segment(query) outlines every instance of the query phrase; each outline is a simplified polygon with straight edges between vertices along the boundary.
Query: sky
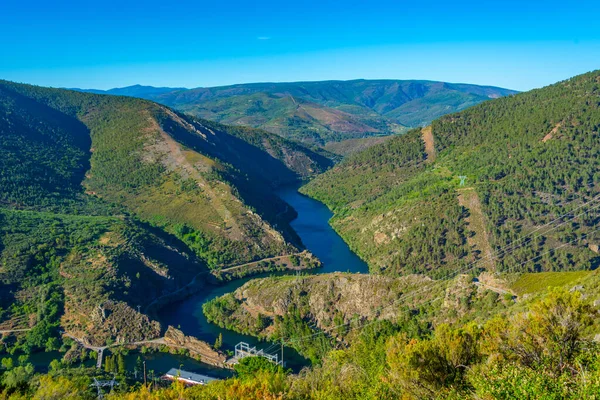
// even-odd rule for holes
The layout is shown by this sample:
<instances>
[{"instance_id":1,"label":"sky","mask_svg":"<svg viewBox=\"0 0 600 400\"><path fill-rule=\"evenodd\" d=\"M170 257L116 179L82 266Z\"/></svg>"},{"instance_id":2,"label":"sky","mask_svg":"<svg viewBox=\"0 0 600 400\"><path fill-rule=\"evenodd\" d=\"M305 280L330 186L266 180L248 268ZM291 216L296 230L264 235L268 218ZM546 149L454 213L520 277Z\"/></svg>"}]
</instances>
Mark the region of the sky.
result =
<instances>
[{"instance_id":1,"label":"sky","mask_svg":"<svg viewBox=\"0 0 600 400\"><path fill-rule=\"evenodd\" d=\"M387 1L311 1L237 1L216 0L76 1L0 0L0 79L50 86L106 89L136 84L177 87L217 86L237 83L361 79L424 79L498 86L519 90L541 87L600 67L600 1L486 1Z\"/></svg>"}]
</instances>

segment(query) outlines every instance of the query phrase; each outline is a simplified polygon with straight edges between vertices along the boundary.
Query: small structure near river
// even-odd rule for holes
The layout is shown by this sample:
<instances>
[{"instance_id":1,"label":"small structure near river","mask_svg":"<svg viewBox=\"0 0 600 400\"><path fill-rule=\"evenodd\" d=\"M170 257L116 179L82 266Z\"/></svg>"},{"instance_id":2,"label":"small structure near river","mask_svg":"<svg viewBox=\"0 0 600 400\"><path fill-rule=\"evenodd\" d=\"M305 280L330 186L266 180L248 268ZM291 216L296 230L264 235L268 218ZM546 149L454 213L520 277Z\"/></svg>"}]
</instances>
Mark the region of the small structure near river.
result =
<instances>
[{"instance_id":1,"label":"small structure near river","mask_svg":"<svg viewBox=\"0 0 600 400\"><path fill-rule=\"evenodd\" d=\"M217 378L215 378L182 370L181 369L171 368L162 378L169 380L174 380L182 382L188 385L204 385L212 381L220 380Z\"/></svg>"},{"instance_id":2,"label":"small structure near river","mask_svg":"<svg viewBox=\"0 0 600 400\"><path fill-rule=\"evenodd\" d=\"M263 357L276 364L282 365L283 360L279 360L278 354L270 354L261 349L257 349L256 347L251 347L248 343L240 342L235 347L235 354L231 359L227 360L227 364L234 365L238 363L242 358L249 357Z\"/></svg>"}]
</instances>

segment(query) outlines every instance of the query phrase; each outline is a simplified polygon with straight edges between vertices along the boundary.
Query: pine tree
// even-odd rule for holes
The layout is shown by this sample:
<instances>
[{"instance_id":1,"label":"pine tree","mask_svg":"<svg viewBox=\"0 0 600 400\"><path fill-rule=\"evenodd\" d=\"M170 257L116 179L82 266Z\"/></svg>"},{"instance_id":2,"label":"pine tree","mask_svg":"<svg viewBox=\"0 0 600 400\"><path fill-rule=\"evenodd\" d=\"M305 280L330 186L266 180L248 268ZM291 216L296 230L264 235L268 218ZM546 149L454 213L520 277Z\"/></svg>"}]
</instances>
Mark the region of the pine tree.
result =
<instances>
[{"instance_id":1,"label":"pine tree","mask_svg":"<svg viewBox=\"0 0 600 400\"><path fill-rule=\"evenodd\" d=\"M222 346L222 342L223 338L222 337L222 333L220 333L215 341L215 342L213 347L217 350L221 348Z\"/></svg>"},{"instance_id":2,"label":"pine tree","mask_svg":"<svg viewBox=\"0 0 600 400\"><path fill-rule=\"evenodd\" d=\"M125 358L124 358L123 354L119 354L117 359L118 365L118 373L121 374L125 374L126 370Z\"/></svg>"},{"instance_id":3,"label":"pine tree","mask_svg":"<svg viewBox=\"0 0 600 400\"><path fill-rule=\"evenodd\" d=\"M111 372L112 370L112 356L106 356L104 366L105 372Z\"/></svg>"}]
</instances>

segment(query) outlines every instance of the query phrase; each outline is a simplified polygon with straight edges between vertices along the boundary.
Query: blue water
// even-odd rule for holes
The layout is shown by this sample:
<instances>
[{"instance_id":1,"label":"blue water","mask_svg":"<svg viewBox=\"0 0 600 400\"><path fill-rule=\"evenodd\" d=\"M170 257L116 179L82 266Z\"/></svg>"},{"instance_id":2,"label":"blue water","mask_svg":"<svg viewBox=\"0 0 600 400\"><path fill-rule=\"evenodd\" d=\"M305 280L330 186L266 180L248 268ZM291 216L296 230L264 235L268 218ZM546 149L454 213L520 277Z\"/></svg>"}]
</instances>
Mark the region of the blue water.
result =
<instances>
[{"instance_id":1,"label":"blue water","mask_svg":"<svg viewBox=\"0 0 600 400\"><path fill-rule=\"evenodd\" d=\"M323 268L314 272L321 273L341 272L368 273L368 265L356 255L328 223L333 215L331 211L323 204L299 193L296 187L286 187L276 193L296 210L298 217L290 223L307 249L319 258L323 264Z\"/></svg>"},{"instance_id":2,"label":"blue water","mask_svg":"<svg viewBox=\"0 0 600 400\"><path fill-rule=\"evenodd\" d=\"M294 208L298 215L291 225L301 239L305 247L322 261L324 267L307 272L311 273L324 273L339 272L368 273L368 265L351 251L347 245L328 223L332 215L331 211L323 204L299 193L296 187L287 187L276 192L280 197ZM192 335L209 343L213 343L220 333L223 337L223 350L232 350L237 343L243 341L261 348L268 348L272 343L260 342L257 338L227 330L207 321L202 311L202 304L212 299L234 291L248 281L268 274L259 275L231 281L219 286L207 286L205 290L181 302L167 306L160 312L160 320L167 325L171 325L180 329L187 335ZM297 370L309 363L293 349L284 348L284 356L287 367ZM278 347L270 351L281 351Z\"/></svg>"}]
</instances>

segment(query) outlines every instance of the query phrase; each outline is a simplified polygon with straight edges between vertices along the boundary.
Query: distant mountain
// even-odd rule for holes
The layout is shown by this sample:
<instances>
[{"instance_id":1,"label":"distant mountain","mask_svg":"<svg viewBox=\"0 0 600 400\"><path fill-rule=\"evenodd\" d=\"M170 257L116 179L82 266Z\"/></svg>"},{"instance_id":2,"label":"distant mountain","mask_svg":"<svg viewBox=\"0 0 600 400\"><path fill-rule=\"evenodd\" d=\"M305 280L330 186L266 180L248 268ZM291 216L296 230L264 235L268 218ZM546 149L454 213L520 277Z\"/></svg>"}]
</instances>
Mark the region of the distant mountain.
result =
<instances>
[{"instance_id":1,"label":"distant mountain","mask_svg":"<svg viewBox=\"0 0 600 400\"><path fill-rule=\"evenodd\" d=\"M38 323L43 318L51 334L58 334L58 327L96 344L115 339L115 331L124 340L157 337L161 326L143 311L157 298L180 288L200 272L257 259L296 252L301 245L288 223L295 213L272 192L273 186L287 184L323 171L332 164L328 158L272 133L245 127L231 127L183 115L165 106L145 100L46 88L0 81L0 326L11 326L36 317ZM40 297L56 303L54 311L39 309Z\"/></svg>"},{"instance_id":2,"label":"distant mountain","mask_svg":"<svg viewBox=\"0 0 600 400\"><path fill-rule=\"evenodd\" d=\"M98 94L106 94L136 97L149 99L162 94L182 90L186 90L186 88L155 87L151 86L135 85L121 88L115 88L107 90L89 89L77 89L79 88L70 89L82 92Z\"/></svg>"},{"instance_id":3,"label":"distant mountain","mask_svg":"<svg viewBox=\"0 0 600 400\"><path fill-rule=\"evenodd\" d=\"M401 80L354 80L350 81L338 81L240 84L220 87L188 89L151 88L139 86L110 90L102 93L128 95L152 100L200 117L232 125L243 125L261 128L281 136L319 145L334 141L380 135L387 135L404 132L409 128L426 125L437 117L464 109L490 99L511 95L517 91L494 87L429 81Z\"/></svg>"},{"instance_id":4,"label":"distant mountain","mask_svg":"<svg viewBox=\"0 0 600 400\"><path fill-rule=\"evenodd\" d=\"M600 191L600 71L595 71L540 89L483 103L467 110L435 119L429 127L415 129L353 154L303 187L302 192L325 203L334 213L331 224L360 256L368 262L372 271L395 275L422 272L438 278L478 260L477 268L491 271L526 272L592 269L600 265L598 223L598 195ZM512 251L492 257L494 253L509 247L514 240L531 233L535 234ZM573 220L559 218L570 212L579 216Z\"/></svg>"}]
</instances>

